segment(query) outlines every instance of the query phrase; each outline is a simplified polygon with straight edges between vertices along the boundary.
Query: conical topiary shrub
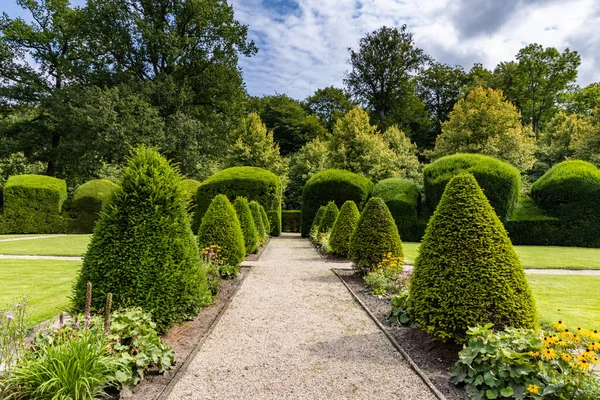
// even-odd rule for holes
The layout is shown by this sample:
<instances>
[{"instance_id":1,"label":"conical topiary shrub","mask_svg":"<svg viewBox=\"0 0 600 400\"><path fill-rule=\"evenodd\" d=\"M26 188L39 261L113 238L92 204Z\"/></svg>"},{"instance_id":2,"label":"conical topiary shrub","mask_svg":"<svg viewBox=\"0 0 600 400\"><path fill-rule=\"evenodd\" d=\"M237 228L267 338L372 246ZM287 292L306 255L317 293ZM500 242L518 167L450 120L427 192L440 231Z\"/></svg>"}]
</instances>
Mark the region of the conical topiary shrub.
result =
<instances>
[{"instance_id":1,"label":"conical topiary shrub","mask_svg":"<svg viewBox=\"0 0 600 400\"><path fill-rule=\"evenodd\" d=\"M260 212L264 227L265 227L265 244L271 233L271 224L269 220L266 212L263 206L259 204L259 206Z\"/></svg>"},{"instance_id":2,"label":"conical topiary shrub","mask_svg":"<svg viewBox=\"0 0 600 400\"><path fill-rule=\"evenodd\" d=\"M238 266L245 257L246 252L242 230L240 223L234 208L225 195L217 195L212 201L201 222L198 235L198 239L200 248L213 244L221 247L220 254L227 264Z\"/></svg>"},{"instance_id":3,"label":"conical topiary shrub","mask_svg":"<svg viewBox=\"0 0 600 400\"><path fill-rule=\"evenodd\" d=\"M319 232L325 233L330 231L334 224L336 220L339 213L339 209L333 201L330 201L325 207L325 209L319 223Z\"/></svg>"},{"instance_id":4,"label":"conical topiary shrub","mask_svg":"<svg viewBox=\"0 0 600 400\"><path fill-rule=\"evenodd\" d=\"M204 274L200 267L199 251L190 227L190 219L186 209L185 194L180 184L181 176L155 149L140 147L134 151L123 172L123 176L97 222L77 280L74 286L73 299L73 310L80 312L84 311L87 281L93 284L92 306L96 311L104 307L108 293L113 293L113 307L138 306L151 313L159 331L164 332L173 324L196 315L202 306L211 300Z\"/></svg>"},{"instance_id":5,"label":"conical topiary shrub","mask_svg":"<svg viewBox=\"0 0 600 400\"><path fill-rule=\"evenodd\" d=\"M257 244L257 231L247 199L243 197L236 197L233 204L235 210L239 220L244 238L245 248L247 253L256 253L258 249Z\"/></svg>"},{"instance_id":6,"label":"conical topiary shrub","mask_svg":"<svg viewBox=\"0 0 600 400\"><path fill-rule=\"evenodd\" d=\"M489 323L500 329L507 326L533 328L536 324L536 308L523 269L502 224L472 174L462 173L451 179L432 218L429 223L421 245L410 287L410 314L422 329L442 340L454 339L459 341L464 338L468 327Z\"/></svg>"},{"instance_id":7,"label":"conical topiary shrub","mask_svg":"<svg viewBox=\"0 0 600 400\"><path fill-rule=\"evenodd\" d=\"M384 201L380 198L373 197L368 201L360 217L356 227L350 239L348 255L351 260L354 261L356 268L365 273L371 271L389 252L394 257L398 257L403 258L403 254L401 240L395 223L391 214Z\"/></svg>"},{"instance_id":8,"label":"conical topiary shrub","mask_svg":"<svg viewBox=\"0 0 600 400\"><path fill-rule=\"evenodd\" d=\"M329 240L329 245L332 252L339 255L347 256L349 246L350 238L357 224L360 217L360 213L356 205L353 201L349 200L344 203L340 210L337 218L333 226Z\"/></svg>"},{"instance_id":9,"label":"conical topiary shrub","mask_svg":"<svg viewBox=\"0 0 600 400\"><path fill-rule=\"evenodd\" d=\"M313 221L311 227L311 233L318 231L321 219L325 211L326 206L321 206L316 213Z\"/></svg>"},{"instance_id":10,"label":"conical topiary shrub","mask_svg":"<svg viewBox=\"0 0 600 400\"><path fill-rule=\"evenodd\" d=\"M266 243L266 232L262 216L260 210L260 204L256 201L250 201L249 206L257 232L258 242L261 246Z\"/></svg>"}]
</instances>

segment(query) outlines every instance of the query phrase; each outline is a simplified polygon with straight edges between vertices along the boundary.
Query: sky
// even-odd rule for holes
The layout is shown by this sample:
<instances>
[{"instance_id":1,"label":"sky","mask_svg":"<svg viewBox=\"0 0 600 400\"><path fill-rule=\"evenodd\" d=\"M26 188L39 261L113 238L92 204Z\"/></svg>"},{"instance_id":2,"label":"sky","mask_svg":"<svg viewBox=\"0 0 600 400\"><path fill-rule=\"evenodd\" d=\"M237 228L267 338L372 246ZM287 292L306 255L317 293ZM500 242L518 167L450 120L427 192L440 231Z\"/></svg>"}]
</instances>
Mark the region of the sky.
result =
<instances>
[{"instance_id":1,"label":"sky","mask_svg":"<svg viewBox=\"0 0 600 400\"><path fill-rule=\"evenodd\" d=\"M248 92L256 96L284 93L296 99L304 99L318 89L329 86L343 87L343 78L348 68L348 48L357 49L360 38L384 25L401 27L405 23L414 34L415 43L438 62L463 66L467 71L477 62L492 70L499 62L513 60L520 49L531 43L555 47L561 51L567 48L578 51L582 59L577 82L583 86L600 80L600 0L228 0L235 10L235 18L249 27L249 39L254 40L259 48L258 55L240 60ZM12 16L25 16L13 0L0 0L0 10ZM74 0L71 4L82 5L85 0Z\"/></svg>"}]
</instances>

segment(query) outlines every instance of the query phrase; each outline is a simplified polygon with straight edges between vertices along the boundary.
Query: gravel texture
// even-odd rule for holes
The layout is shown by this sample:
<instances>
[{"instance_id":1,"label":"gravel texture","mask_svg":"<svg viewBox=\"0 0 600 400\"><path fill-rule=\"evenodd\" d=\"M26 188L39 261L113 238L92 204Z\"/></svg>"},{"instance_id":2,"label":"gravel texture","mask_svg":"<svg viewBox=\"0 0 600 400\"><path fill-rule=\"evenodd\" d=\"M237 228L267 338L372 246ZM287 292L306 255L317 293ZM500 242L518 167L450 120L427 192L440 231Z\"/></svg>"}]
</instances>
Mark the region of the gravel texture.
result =
<instances>
[{"instance_id":1,"label":"gravel texture","mask_svg":"<svg viewBox=\"0 0 600 400\"><path fill-rule=\"evenodd\" d=\"M257 264L251 271L233 301L172 392L169 399L371 399L395 398L421 400L436 399L432 393L396 351L381 331L353 299L346 289L330 269L331 265L321 259L307 240L292 234L273 239Z\"/></svg>"}]
</instances>

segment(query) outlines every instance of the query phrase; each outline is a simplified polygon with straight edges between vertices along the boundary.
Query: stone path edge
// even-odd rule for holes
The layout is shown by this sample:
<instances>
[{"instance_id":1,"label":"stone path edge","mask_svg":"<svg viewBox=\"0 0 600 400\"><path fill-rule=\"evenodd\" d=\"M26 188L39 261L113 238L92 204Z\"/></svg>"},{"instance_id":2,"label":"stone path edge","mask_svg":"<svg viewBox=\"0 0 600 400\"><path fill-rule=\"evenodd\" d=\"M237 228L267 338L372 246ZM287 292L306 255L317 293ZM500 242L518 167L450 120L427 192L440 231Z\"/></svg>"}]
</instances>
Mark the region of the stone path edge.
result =
<instances>
[{"instance_id":1,"label":"stone path edge","mask_svg":"<svg viewBox=\"0 0 600 400\"><path fill-rule=\"evenodd\" d=\"M336 271L336 268L331 268L331 270L337 277L351 294L353 298L369 316L378 327L384 334L397 351L398 351L407 362L411 368L421 379L432 392L439 400L448 400L427 377L414 361L380 322L377 318L360 299Z\"/></svg>"},{"instance_id":2,"label":"stone path edge","mask_svg":"<svg viewBox=\"0 0 600 400\"><path fill-rule=\"evenodd\" d=\"M169 396L179 381L183 378L189 367L189 366L205 342L211 335L213 331L227 310L248 276L252 271L252 267L248 265L240 265L246 268L251 268L248 272L227 301L217 316L212 322L204 337L199 341L191 352L187 356L185 360L177 370L176 370L168 384L154 400L167 400Z\"/></svg>"}]
</instances>

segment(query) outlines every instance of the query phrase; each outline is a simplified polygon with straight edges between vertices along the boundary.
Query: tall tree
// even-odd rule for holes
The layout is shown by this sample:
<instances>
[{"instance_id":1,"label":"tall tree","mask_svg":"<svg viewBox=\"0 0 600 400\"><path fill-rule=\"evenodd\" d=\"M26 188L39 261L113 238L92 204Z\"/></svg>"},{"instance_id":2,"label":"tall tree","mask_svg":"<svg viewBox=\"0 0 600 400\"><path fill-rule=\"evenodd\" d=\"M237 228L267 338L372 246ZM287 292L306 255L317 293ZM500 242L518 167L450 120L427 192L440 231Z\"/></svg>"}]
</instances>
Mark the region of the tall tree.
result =
<instances>
[{"instance_id":1,"label":"tall tree","mask_svg":"<svg viewBox=\"0 0 600 400\"><path fill-rule=\"evenodd\" d=\"M368 34L360 40L359 48L356 52L349 47L351 71L348 72L344 81L349 91L359 103L367 108L371 113L373 122L383 129L395 124L413 131L418 127L412 125L423 116L424 106L415 94L416 85L414 75L421 70L428 57L423 51L415 46L412 32L407 30L407 26L403 25L400 29L387 27L383 27Z\"/></svg>"},{"instance_id":2,"label":"tall tree","mask_svg":"<svg viewBox=\"0 0 600 400\"><path fill-rule=\"evenodd\" d=\"M433 121L432 128L432 134L429 142L428 147L432 146L435 139L441 132L441 126L443 122L447 120L449 114L462 94L469 80L467 75L461 66L451 67L450 65L433 62L429 68L421 73L417 78L418 86L418 94L420 98L425 104Z\"/></svg>"},{"instance_id":3,"label":"tall tree","mask_svg":"<svg viewBox=\"0 0 600 400\"><path fill-rule=\"evenodd\" d=\"M304 104L310 114L315 115L324 126L331 131L337 119L341 117L357 105L353 102L349 94L341 89L331 86L325 88L319 89L312 95L305 99Z\"/></svg>"},{"instance_id":4,"label":"tall tree","mask_svg":"<svg viewBox=\"0 0 600 400\"><path fill-rule=\"evenodd\" d=\"M600 83L595 82L581 89L578 85L565 94L561 100L562 103L567 111L573 113L584 115L591 115L596 107L600 106Z\"/></svg>"}]
</instances>

